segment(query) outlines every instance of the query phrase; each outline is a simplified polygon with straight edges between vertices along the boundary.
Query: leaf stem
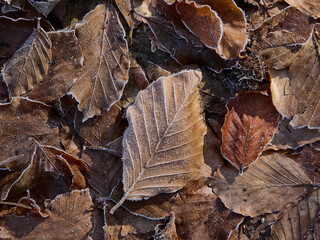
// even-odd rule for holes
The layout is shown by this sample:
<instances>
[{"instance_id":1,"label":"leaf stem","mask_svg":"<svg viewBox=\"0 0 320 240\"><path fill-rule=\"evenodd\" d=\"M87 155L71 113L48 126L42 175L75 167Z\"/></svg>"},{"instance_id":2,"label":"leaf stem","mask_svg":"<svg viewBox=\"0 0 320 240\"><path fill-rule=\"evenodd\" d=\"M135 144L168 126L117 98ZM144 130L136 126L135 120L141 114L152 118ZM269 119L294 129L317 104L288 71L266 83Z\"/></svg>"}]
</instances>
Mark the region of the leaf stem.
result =
<instances>
[{"instance_id":1,"label":"leaf stem","mask_svg":"<svg viewBox=\"0 0 320 240\"><path fill-rule=\"evenodd\" d=\"M124 196L120 199L122 200L118 201L118 203L110 210L110 214L113 214L124 202L127 198L128 193L132 192L131 191L127 191L126 195L125 193Z\"/></svg>"}]
</instances>

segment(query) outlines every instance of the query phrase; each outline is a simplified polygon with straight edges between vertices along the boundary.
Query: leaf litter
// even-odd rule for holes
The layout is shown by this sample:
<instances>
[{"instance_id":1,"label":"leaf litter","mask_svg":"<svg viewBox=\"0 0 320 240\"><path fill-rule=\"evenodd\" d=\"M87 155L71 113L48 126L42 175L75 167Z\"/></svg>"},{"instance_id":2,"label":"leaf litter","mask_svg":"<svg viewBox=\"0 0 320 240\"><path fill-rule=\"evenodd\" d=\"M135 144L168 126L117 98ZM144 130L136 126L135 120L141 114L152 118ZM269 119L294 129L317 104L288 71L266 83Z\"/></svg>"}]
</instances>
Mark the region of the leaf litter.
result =
<instances>
[{"instance_id":1,"label":"leaf litter","mask_svg":"<svg viewBox=\"0 0 320 240\"><path fill-rule=\"evenodd\" d=\"M319 239L319 189L320 184L319 139L319 1L221 0L217 1L199 0L120 0L66 1L0 0L0 239L11 239L159 239Z\"/></svg>"}]
</instances>

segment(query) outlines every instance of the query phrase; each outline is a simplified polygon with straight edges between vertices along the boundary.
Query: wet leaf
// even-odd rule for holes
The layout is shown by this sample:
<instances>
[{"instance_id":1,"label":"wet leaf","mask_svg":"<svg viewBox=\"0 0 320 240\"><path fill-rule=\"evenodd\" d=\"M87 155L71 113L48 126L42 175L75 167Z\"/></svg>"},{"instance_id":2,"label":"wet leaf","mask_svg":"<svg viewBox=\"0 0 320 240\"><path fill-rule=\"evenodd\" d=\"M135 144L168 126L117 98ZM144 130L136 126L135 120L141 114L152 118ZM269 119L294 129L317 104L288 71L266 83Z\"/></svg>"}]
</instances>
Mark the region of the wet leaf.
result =
<instances>
[{"instance_id":1,"label":"wet leaf","mask_svg":"<svg viewBox=\"0 0 320 240\"><path fill-rule=\"evenodd\" d=\"M314 18L320 18L320 14L318 10L320 9L320 2L316 0L303 0L299 1L289 0L285 0L286 2L297 9L305 14L312 16Z\"/></svg>"},{"instance_id":2,"label":"wet leaf","mask_svg":"<svg viewBox=\"0 0 320 240\"><path fill-rule=\"evenodd\" d=\"M297 204L291 204L285 208L278 220L272 225L272 237L276 240L280 239L286 240L307 239L308 234L311 238L315 234L312 234L315 223L319 215L320 194L320 190L315 190L309 195L304 199Z\"/></svg>"},{"instance_id":3,"label":"wet leaf","mask_svg":"<svg viewBox=\"0 0 320 240\"><path fill-rule=\"evenodd\" d=\"M84 121L96 115L100 114L103 110L108 109L116 102L120 99L125 85L128 79L129 62L128 53L128 47L124 35L124 29L119 21L117 13L112 4L108 3L108 5L102 4L99 5L85 16L81 23L76 25L75 31L84 55L84 64L81 72L81 76L77 79L70 91L79 102L78 109L84 112Z\"/></svg>"},{"instance_id":4,"label":"wet leaf","mask_svg":"<svg viewBox=\"0 0 320 240\"><path fill-rule=\"evenodd\" d=\"M312 182L296 162L289 158L277 153L267 154L262 156L241 175L237 175L236 171L230 168L224 167L217 171L211 183L214 191L222 201L226 207L233 210L234 212L252 217L280 210L287 204L291 202L296 202L302 197L307 195L313 189Z\"/></svg>"},{"instance_id":5,"label":"wet leaf","mask_svg":"<svg viewBox=\"0 0 320 240\"><path fill-rule=\"evenodd\" d=\"M228 112L225 118L225 122L222 128L222 142L221 151L225 158L235 166L242 173L243 169L252 164L259 156L267 145L272 139L274 133L277 129L278 123L278 114L272 103L271 97L258 92L242 92L236 97L230 100L227 105Z\"/></svg>"},{"instance_id":6,"label":"wet leaf","mask_svg":"<svg viewBox=\"0 0 320 240\"><path fill-rule=\"evenodd\" d=\"M83 60L82 51L79 45L78 40L75 35L74 31L59 31L55 32L49 32L48 36L52 44L52 60L47 74L40 83L36 86L29 92L24 95L31 99L37 100L45 103L49 103L53 101L58 99L68 92L77 77L79 77L82 64Z\"/></svg>"},{"instance_id":7,"label":"wet leaf","mask_svg":"<svg viewBox=\"0 0 320 240\"><path fill-rule=\"evenodd\" d=\"M35 145L33 139L43 145L59 146L59 134L58 125L54 118L49 118L49 115L52 108L39 102L31 101L24 98L16 97L13 98L11 103L0 105L0 164L1 168L7 168L11 170L22 170L29 165L35 148Z\"/></svg>"},{"instance_id":8,"label":"wet leaf","mask_svg":"<svg viewBox=\"0 0 320 240\"><path fill-rule=\"evenodd\" d=\"M48 73L49 68L52 58L52 45L50 40L46 32L41 28L39 22L37 27L25 42L15 53L11 58L3 67L2 74L5 81L7 82L11 96L18 96L30 90L42 81L44 76Z\"/></svg>"},{"instance_id":9,"label":"wet leaf","mask_svg":"<svg viewBox=\"0 0 320 240\"><path fill-rule=\"evenodd\" d=\"M145 90L141 91L136 100L134 105L127 109L127 115L129 126L125 133L123 141L124 150L123 157L123 170L124 196L112 210L112 212L121 205L125 199L138 200L149 198L160 193L165 193L174 192L180 189L189 181L196 177L203 162L203 137L206 131L199 101L199 94L197 90L197 85L201 79L201 72L188 70L168 77L161 78L152 84Z\"/></svg>"}]
</instances>

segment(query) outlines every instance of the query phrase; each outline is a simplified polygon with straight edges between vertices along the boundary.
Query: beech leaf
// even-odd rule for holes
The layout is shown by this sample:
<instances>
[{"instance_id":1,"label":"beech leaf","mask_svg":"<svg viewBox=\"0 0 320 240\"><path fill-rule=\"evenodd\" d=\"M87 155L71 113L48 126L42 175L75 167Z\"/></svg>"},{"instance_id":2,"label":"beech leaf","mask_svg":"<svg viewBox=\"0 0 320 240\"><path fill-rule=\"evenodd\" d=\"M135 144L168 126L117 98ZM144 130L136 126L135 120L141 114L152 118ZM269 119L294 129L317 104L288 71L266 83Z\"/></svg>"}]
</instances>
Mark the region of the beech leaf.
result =
<instances>
[{"instance_id":1,"label":"beech leaf","mask_svg":"<svg viewBox=\"0 0 320 240\"><path fill-rule=\"evenodd\" d=\"M41 0L43 1L35 0L28 0L30 4L34 7L42 14L46 17L54 8L61 0Z\"/></svg>"},{"instance_id":2,"label":"beech leaf","mask_svg":"<svg viewBox=\"0 0 320 240\"><path fill-rule=\"evenodd\" d=\"M44 76L48 73L49 68L52 58L52 45L50 39L44 30L40 26L39 22L37 27L26 41L15 53L11 58L3 67L2 74L5 81L7 82L11 96L18 96L30 90L35 86L42 81Z\"/></svg>"},{"instance_id":3,"label":"beech leaf","mask_svg":"<svg viewBox=\"0 0 320 240\"><path fill-rule=\"evenodd\" d=\"M127 111L127 117L129 124L123 139L123 172L124 196L111 211L112 214L126 199L133 200L140 200L149 198L160 193L165 193L174 192L180 189L189 181L196 177L203 163L203 148L204 136L206 132L202 111L199 100L199 93L197 89L197 85L201 79L201 71L197 71L187 70L170 76L161 78L139 93L135 102Z\"/></svg>"},{"instance_id":4,"label":"beech leaf","mask_svg":"<svg viewBox=\"0 0 320 240\"><path fill-rule=\"evenodd\" d=\"M252 164L259 156L267 145L272 139L274 133L277 129L278 123L278 113L272 103L271 97L258 92L243 92L229 101L227 105L228 112L225 118L225 122L221 129L222 133L222 142L221 151L225 158L235 166L242 173L243 169Z\"/></svg>"},{"instance_id":5,"label":"beech leaf","mask_svg":"<svg viewBox=\"0 0 320 240\"><path fill-rule=\"evenodd\" d=\"M124 38L125 32L120 22L116 10L109 2L108 5L102 4L99 5L85 16L81 23L77 24L75 30L77 36L84 55L84 65L80 76L72 87L70 91L75 97L79 103L78 107L80 111L84 112L84 121L96 115L100 114L102 110L109 109L116 102L120 99L125 85L128 79L129 62L127 41Z\"/></svg>"},{"instance_id":6,"label":"beech leaf","mask_svg":"<svg viewBox=\"0 0 320 240\"><path fill-rule=\"evenodd\" d=\"M319 199L320 190L315 190L309 195L304 199L297 204L291 204L288 206L286 208L281 215L282 215L272 226L272 235L273 239L278 240L287 240L310 239L305 237L309 235L313 237L312 230L319 215L319 211L320 197ZM313 239L318 239L316 238L310 238Z\"/></svg>"},{"instance_id":7,"label":"beech leaf","mask_svg":"<svg viewBox=\"0 0 320 240\"><path fill-rule=\"evenodd\" d=\"M292 0L285 0L288 4L294 7L300 11L315 18L320 18L320 14L319 12L320 6L320 2L317 0L302 0L298 1Z\"/></svg>"},{"instance_id":8,"label":"beech leaf","mask_svg":"<svg viewBox=\"0 0 320 240\"><path fill-rule=\"evenodd\" d=\"M227 208L232 209L234 212L252 217L273 212L279 210L287 204L291 202L297 202L302 197L311 192L313 188L311 180L308 177L295 161L278 153L273 153L261 157L241 175L237 175L235 171L229 168L224 167L217 171L212 181L213 190L220 198Z\"/></svg>"}]
</instances>

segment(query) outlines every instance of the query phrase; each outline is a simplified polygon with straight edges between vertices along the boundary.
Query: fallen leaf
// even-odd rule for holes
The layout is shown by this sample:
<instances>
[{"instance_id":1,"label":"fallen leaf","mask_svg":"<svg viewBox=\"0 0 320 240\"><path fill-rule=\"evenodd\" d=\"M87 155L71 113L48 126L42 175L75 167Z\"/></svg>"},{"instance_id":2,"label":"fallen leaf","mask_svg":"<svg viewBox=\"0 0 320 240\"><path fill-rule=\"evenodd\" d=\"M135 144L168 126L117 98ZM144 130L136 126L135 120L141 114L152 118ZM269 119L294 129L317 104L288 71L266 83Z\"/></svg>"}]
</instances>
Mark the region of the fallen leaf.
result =
<instances>
[{"instance_id":1,"label":"fallen leaf","mask_svg":"<svg viewBox=\"0 0 320 240\"><path fill-rule=\"evenodd\" d=\"M30 163L35 147L33 139L40 143L42 145L59 146L59 134L58 125L54 118L49 118L52 107L39 102L28 100L24 98L16 97L9 103L0 105L0 160L1 168L6 168L17 171L25 169Z\"/></svg>"},{"instance_id":2,"label":"fallen leaf","mask_svg":"<svg viewBox=\"0 0 320 240\"><path fill-rule=\"evenodd\" d=\"M288 119L282 119L279 124L278 130L276 131L270 145L266 148L276 150L283 149L287 149L300 147L307 144L315 142L319 140L320 140L320 130L318 129L308 129L307 127L301 128L295 128L293 127L289 124L290 120Z\"/></svg>"},{"instance_id":3,"label":"fallen leaf","mask_svg":"<svg viewBox=\"0 0 320 240\"><path fill-rule=\"evenodd\" d=\"M8 85L10 92L10 96L18 96L30 90L42 81L44 76L48 73L49 68L52 58L52 45L50 40L46 32L40 27L40 22L37 27L25 42L15 53L10 59L9 61L4 64L2 72L3 78Z\"/></svg>"},{"instance_id":4,"label":"fallen leaf","mask_svg":"<svg viewBox=\"0 0 320 240\"><path fill-rule=\"evenodd\" d=\"M29 3L35 8L43 15L46 17L48 16L48 15L55 7L61 0L45 0L41 1L35 0L28 0Z\"/></svg>"},{"instance_id":5,"label":"fallen leaf","mask_svg":"<svg viewBox=\"0 0 320 240\"><path fill-rule=\"evenodd\" d=\"M319 208L320 200L319 196L320 192L319 190L314 190L311 194L307 196L297 204L291 204L284 209L281 215L275 222L272 226L272 235L273 239L278 240L287 240L305 239L309 239L308 236L312 238L314 236L313 229L316 221L319 216Z\"/></svg>"},{"instance_id":6,"label":"fallen leaf","mask_svg":"<svg viewBox=\"0 0 320 240\"><path fill-rule=\"evenodd\" d=\"M319 97L317 93L319 86L318 82L320 71L320 67L318 55L319 43L319 39L317 35L319 31L319 25L317 24L314 29L314 33L295 56L293 61L288 70L288 76L282 77L286 80L272 76L271 90L274 95L273 102L279 112L287 117L294 117L290 123L290 124L296 127L320 128L320 117L318 105Z\"/></svg>"},{"instance_id":7,"label":"fallen leaf","mask_svg":"<svg viewBox=\"0 0 320 240\"><path fill-rule=\"evenodd\" d=\"M254 30L250 33L253 42L252 47L258 51L259 55L265 58L272 67L279 69L289 67L293 60L294 60L295 54L301 47L301 46L307 42L311 35L313 27L308 16L291 7L287 7L261 24L258 28Z\"/></svg>"},{"instance_id":8,"label":"fallen leaf","mask_svg":"<svg viewBox=\"0 0 320 240\"><path fill-rule=\"evenodd\" d=\"M272 103L271 97L258 92L242 92L234 98L230 100L227 105L228 112L225 118L225 122L221 129L222 133L222 140L221 151L225 158L235 166L242 173L243 169L251 165L260 155L268 143L272 140L274 132L277 130L278 122L278 114Z\"/></svg>"},{"instance_id":9,"label":"fallen leaf","mask_svg":"<svg viewBox=\"0 0 320 240\"><path fill-rule=\"evenodd\" d=\"M75 35L74 31L58 31L56 32L49 32L48 36L52 44L52 60L47 74L39 84L35 86L32 90L23 95L29 98L46 103L49 103L60 98L68 92L75 80L80 74L80 69L81 69L83 60L82 51L79 45L77 37Z\"/></svg>"},{"instance_id":10,"label":"fallen leaf","mask_svg":"<svg viewBox=\"0 0 320 240\"><path fill-rule=\"evenodd\" d=\"M201 239L205 240L214 239L227 239L230 233L236 229L239 224L243 221L244 217L234 213L225 207L218 198L212 191L212 189L205 184L205 178L200 178L189 183L182 191L178 193L177 198L173 205L172 211L175 213L176 219L175 223L176 225L178 236L182 239L188 240L195 239Z\"/></svg>"},{"instance_id":11,"label":"fallen leaf","mask_svg":"<svg viewBox=\"0 0 320 240\"><path fill-rule=\"evenodd\" d=\"M201 72L188 70L168 77L161 78L147 87L147 89L140 92L136 100L134 105L127 109L127 117L129 125L124 135L123 144L124 148L123 157L123 172L124 196L111 211L112 214L126 199L135 200L147 199L160 193L165 193L174 192L180 189L189 181L196 177L203 163L203 137L206 132L197 89L197 85L201 79Z\"/></svg>"},{"instance_id":12,"label":"fallen leaf","mask_svg":"<svg viewBox=\"0 0 320 240\"><path fill-rule=\"evenodd\" d=\"M297 9L305 14L312 16L314 18L320 18L320 14L318 10L320 9L320 2L316 0L303 0L299 1L289 0L285 0L286 2Z\"/></svg>"},{"instance_id":13,"label":"fallen leaf","mask_svg":"<svg viewBox=\"0 0 320 240\"><path fill-rule=\"evenodd\" d=\"M125 85L128 79L129 62L128 53L128 48L127 43L124 37L125 32L119 20L117 13L112 4L108 3L108 5L102 4L98 5L94 10L88 13L80 23L76 25L75 31L84 55L84 64L81 72L81 76L75 82L70 91L75 97L79 103L78 107L80 111L84 112L84 116L83 121L87 120L95 115L99 115L103 110L108 109L116 102L120 99Z\"/></svg>"},{"instance_id":14,"label":"fallen leaf","mask_svg":"<svg viewBox=\"0 0 320 240\"><path fill-rule=\"evenodd\" d=\"M47 239L72 239L76 238L83 239L89 234L93 225L92 222L92 201L88 189L76 190L66 194L60 195L49 203L45 211L48 217L44 219L40 219L36 216L26 216L22 217L13 215L7 215L2 218L1 226L2 226L10 231L13 238L34 239L40 238ZM19 231L14 230L19 226Z\"/></svg>"},{"instance_id":15,"label":"fallen leaf","mask_svg":"<svg viewBox=\"0 0 320 240\"><path fill-rule=\"evenodd\" d=\"M157 240L165 240L163 239L170 240L177 240L179 239L176 232L175 221L175 214L172 212L170 216L170 220L169 221L166 225L164 229L160 230L161 229L156 228L156 234L154 235L154 239Z\"/></svg>"},{"instance_id":16,"label":"fallen leaf","mask_svg":"<svg viewBox=\"0 0 320 240\"><path fill-rule=\"evenodd\" d=\"M267 155L262 156L241 175L238 175L236 171L230 168L224 167L217 171L211 183L214 191L228 209L232 209L234 212L252 217L280 210L287 204L291 202L296 202L302 197L307 195L313 189L312 182L300 167L295 161L278 153L272 153Z\"/></svg>"}]
</instances>

